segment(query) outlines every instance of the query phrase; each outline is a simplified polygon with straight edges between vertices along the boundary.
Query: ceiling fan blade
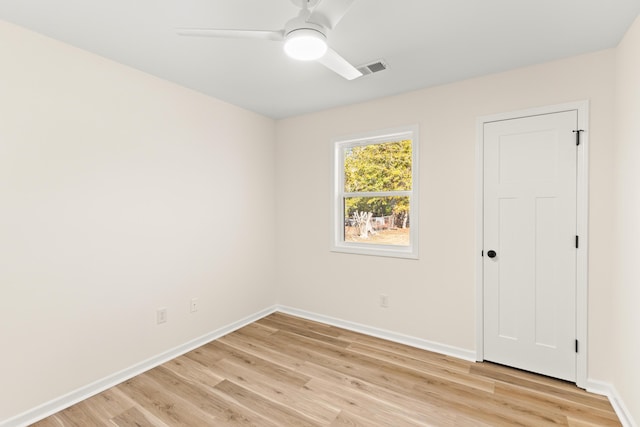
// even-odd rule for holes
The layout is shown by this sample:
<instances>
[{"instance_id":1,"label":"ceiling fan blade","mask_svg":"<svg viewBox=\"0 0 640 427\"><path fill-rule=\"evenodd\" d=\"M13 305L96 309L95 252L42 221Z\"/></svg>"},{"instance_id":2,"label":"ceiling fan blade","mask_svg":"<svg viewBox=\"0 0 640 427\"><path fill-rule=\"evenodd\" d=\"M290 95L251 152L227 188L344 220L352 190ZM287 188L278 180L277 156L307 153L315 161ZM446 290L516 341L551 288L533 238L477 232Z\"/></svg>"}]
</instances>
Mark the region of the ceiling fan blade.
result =
<instances>
[{"instance_id":1,"label":"ceiling fan blade","mask_svg":"<svg viewBox=\"0 0 640 427\"><path fill-rule=\"evenodd\" d=\"M330 29L334 28L347 12L355 0L320 0L320 2L312 11L307 21L319 24Z\"/></svg>"},{"instance_id":2,"label":"ceiling fan blade","mask_svg":"<svg viewBox=\"0 0 640 427\"><path fill-rule=\"evenodd\" d=\"M331 70L348 80L352 80L356 78L361 77L363 74L341 56L336 52L333 49L329 48L324 56L317 60L322 64Z\"/></svg>"},{"instance_id":3,"label":"ceiling fan blade","mask_svg":"<svg viewBox=\"0 0 640 427\"><path fill-rule=\"evenodd\" d=\"M191 29L185 28L176 29L177 34L184 36L209 37L226 38L234 38L257 39L280 41L284 40L284 31L252 30L219 29L199 29L195 28Z\"/></svg>"}]
</instances>

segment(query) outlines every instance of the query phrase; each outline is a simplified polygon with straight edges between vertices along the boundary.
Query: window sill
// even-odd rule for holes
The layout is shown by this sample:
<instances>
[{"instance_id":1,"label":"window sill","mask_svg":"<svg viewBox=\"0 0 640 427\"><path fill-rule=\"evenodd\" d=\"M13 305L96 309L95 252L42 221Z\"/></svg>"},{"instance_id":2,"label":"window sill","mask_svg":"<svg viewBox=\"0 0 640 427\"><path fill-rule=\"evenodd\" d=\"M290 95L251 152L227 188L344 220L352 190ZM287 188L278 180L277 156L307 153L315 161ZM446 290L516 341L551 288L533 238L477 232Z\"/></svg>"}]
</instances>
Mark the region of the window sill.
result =
<instances>
[{"instance_id":1,"label":"window sill","mask_svg":"<svg viewBox=\"0 0 640 427\"><path fill-rule=\"evenodd\" d=\"M389 245L375 245L375 246L368 244L358 244L342 243L344 244L334 245L330 248L331 252L340 253L363 255L371 256L388 257L419 260L417 248L413 247L401 247Z\"/></svg>"}]
</instances>

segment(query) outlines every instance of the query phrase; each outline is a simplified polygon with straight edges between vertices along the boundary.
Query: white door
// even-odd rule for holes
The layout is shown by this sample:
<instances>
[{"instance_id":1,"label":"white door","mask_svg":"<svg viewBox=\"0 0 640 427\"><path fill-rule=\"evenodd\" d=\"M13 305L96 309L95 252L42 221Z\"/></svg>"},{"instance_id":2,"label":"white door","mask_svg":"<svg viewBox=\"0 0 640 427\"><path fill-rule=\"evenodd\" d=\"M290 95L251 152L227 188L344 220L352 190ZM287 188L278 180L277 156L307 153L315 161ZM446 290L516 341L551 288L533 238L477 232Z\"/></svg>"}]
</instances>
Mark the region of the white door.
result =
<instances>
[{"instance_id":1,"label":"white door","mask_svg":"<svg viewBox=\"0 0 640 427\"><path fill-rule=\"evenodd\" d=\"M484 255L483 259L484 325L484 359L570 381L576 382L576 178L577 148L576 144L577 114L576 110L484 123Z\"/></svg>"}]
</instances>

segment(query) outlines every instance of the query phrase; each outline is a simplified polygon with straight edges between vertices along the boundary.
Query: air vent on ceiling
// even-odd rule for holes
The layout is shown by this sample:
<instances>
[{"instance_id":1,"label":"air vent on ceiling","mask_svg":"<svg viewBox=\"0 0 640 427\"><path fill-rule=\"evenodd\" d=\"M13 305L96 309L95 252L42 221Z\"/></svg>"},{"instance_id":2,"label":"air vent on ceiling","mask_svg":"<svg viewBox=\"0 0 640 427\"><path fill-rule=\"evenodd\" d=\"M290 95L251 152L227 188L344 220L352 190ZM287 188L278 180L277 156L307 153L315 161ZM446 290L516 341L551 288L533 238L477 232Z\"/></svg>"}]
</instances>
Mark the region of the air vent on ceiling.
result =
<instances>
[{"instance_id":1,"label":"air vent on ceiling","mask_svg":"<svg viewBox=\"0 0 640 427\"><path fill-rule=\"evenodd\" d=\"M362 76L367 75L379 72L387 69L387 65L383 60L379 60L374 62L360 66L357 69L364 75Z\"/></svg>"}]
</instances>

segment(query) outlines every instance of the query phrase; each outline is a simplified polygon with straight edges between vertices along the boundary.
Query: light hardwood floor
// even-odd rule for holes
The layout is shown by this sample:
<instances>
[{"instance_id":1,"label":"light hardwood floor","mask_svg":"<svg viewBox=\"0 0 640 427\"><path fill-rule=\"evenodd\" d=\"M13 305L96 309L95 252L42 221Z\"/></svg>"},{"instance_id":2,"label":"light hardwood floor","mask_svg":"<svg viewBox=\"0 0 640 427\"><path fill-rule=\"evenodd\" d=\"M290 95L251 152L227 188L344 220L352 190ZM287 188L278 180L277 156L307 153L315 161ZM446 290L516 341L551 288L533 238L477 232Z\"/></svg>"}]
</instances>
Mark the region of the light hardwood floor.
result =
<instances>
[{"instance_id":1,"label":"light hardwood floor","mask_svg":"<svg viewBox=\"0 0 640 427\"><path fill-rule=\"evenodd\" d=\"M588 393L568 383L488 363L473 363L421 350L276 312L239 330L151 370L35 424L39 427L62 426L324 426L469 426L526 425L612 426L620 424L607 398Z\"/></svg>"}]
</instances>

